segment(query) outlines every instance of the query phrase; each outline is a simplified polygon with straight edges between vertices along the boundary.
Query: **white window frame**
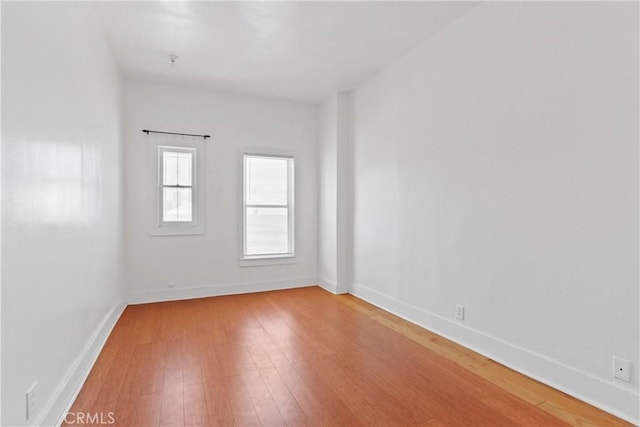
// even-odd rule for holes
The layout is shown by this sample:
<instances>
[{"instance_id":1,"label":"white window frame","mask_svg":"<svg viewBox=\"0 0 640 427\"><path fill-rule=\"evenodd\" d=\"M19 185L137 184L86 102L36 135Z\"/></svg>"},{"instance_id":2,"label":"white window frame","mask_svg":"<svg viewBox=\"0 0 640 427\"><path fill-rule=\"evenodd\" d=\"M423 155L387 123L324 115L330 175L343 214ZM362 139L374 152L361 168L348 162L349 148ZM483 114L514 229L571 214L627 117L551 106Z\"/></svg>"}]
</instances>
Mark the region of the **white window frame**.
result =
<instances>
[{"instance_id":1,"label":"white window frame","mask_svg":"<svg viewBox=\"0 0 640 427\"><path fill-rule=\"evenodd\" d=\"M295 263L295 177L296 161L295 156L289 153L268 152L262 151L252 151L242 152L241 159L241 207L242 215L240 251L240 266L274 265L275 264L288 264ZM276 158L288 160L287 193L287 205L246 205L246 157ZM288 229L288 242L289 252L285 253L263 254L250 255L246 254L247 229L246 227L247 217L246 213L248 207L279 208L287 207Z\"/></svg>"},{"instance_id":2,"label":"white window frame","mask_svg":"<svg viewBox=\"0 0 640 427\"><path fill-rule=\"evenodd\" d=\"M158 147L159 187L158 192L159 206L159 222L161 227L184 225L192 225L195 221L195 213L197 206L196 187L196 170L197 154L196 150L192 148L169 146L162 145ZM191 217L191 221L165 221L163 217L164 203L164 188L191 188ZM172 153L185 153L192 154L191 165L191 186L181 186L177 184L174 186L165 185L163 181L164 173L164 158L163 154L167 152Z\"/></svg>"},{"instance_id":3,"label":"white window frame","mask_svg":"<svg viewBox=\"0 0 640 427\"><path fill-rule=\"evenodd\" d=\"M156 137L149 145L149 174L150 178L149 185L150 190L148 235L157 236L200 235L205 234L205 190L204 169L205 163L204 141L167 137ZM171 221L163 221L163 190L164 186L162 180L162 153L167 151L186 152L193 153L192 166L192 220L187 222Z\"/></svg>"}]
</instances>

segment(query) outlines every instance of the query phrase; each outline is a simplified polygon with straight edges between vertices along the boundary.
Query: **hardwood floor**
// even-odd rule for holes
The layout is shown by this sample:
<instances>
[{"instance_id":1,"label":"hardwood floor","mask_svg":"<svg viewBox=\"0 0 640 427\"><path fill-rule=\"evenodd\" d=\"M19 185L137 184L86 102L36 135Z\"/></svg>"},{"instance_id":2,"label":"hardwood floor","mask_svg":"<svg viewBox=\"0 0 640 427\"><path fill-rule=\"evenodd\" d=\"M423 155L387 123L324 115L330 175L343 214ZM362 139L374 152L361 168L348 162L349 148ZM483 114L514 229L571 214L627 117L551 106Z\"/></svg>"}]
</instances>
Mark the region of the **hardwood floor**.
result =
<instances>
[{"instance_id":1,"label":"hardwood floor","mask_svg":"<svg viewBox=\"0 0 640 427\"><path fill-rule=\"evenodd\" d=\"M70 426L80 414L90 421L115 419L115 425L175 426L239 425L291 426L336 425L506 426L621 426L630 424L515 372L472 351L348 295L334 296L317 287L291 290L129 306L120 318L67 417Z\"/></svg>"}]
</instances>

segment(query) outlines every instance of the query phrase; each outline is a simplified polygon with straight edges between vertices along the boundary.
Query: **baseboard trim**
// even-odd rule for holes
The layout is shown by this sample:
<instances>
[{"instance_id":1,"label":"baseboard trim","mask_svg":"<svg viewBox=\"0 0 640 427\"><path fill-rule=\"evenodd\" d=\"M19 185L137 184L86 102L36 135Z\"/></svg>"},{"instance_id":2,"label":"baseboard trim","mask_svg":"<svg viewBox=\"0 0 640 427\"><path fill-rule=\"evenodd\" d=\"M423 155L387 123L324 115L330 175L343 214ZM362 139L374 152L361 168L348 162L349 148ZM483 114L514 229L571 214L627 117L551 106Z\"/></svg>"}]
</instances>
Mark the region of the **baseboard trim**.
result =
<instances>
[{"instance_id":1,"label":"baseboard trim","mask_svg":"<svg viewBox=\"0 0 640 427\"><path fill-rule=\"evenodd\" d=\"M318 280L318 286L333 294L343 294L348 293L348 289L344 286L340 286L335 282L325 278L321 277Z\"/></svg>"},{"instance_id":2,"label":"baseboard trim","mask_svg":"<svg viewBox=\"0 0 640 427\"><path fill-rule=\"evenodd\" d=\"M229 295L269 291L289 289L312 286L316 285L316 277L300 277L278 280L224 284L206 285L195 287L171 289L156 291L141 292L129 294L127 298L129 304L135 305L140 304L171 301Z\"/></svg>"},{"instance_id":3,"label":"baseboard trim","mask_svg":"<svg viewBox=\"0 0 640 427\"><path fill-rule=\"evenodd\" d=\"M33 425L46 426L61 425L66 414L75 400L90 372L112 330L126 306L125 304L115 304L103 319L89 338L81 352L75 359L43 408L40 412L40 416L35 419Z\"/></svg>"},{"instance_id":4,"label":"baseboard trim","mask_svg":"<svg viewBox=\"0 0 640 427\"><path fill-rule=\"evenodd\" d=\"M407 320L454 341L523 374L632 423L638 426L639 397L638 393L569 366L545 356L465 326L426 310L401 301L362 285L354 283L351 292L355 296Z\"/></svg>"}]
</instances>

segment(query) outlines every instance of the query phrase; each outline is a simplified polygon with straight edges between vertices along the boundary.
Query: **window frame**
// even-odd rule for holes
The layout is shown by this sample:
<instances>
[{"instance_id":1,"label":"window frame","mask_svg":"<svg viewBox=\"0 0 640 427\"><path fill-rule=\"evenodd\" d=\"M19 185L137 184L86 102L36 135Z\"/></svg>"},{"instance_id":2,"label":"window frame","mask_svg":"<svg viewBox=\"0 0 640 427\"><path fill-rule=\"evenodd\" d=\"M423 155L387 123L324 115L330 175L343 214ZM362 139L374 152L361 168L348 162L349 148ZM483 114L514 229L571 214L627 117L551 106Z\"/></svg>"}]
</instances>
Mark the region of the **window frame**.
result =
<instances>
[{"instance_id":1,"label":"window frame","mask_svg":"<svg viewBox=\"0 0 640 427\"><path fill-rule=\"evenodd\" d=\"M184 137L180 138L176 137L154 136L149 141L148 149L149 203L148 235L152 236L205 235L205 149L204 140ZM192 221L163 221L163 197L162 164L162 155L164 151L193 152L192 165Z\"/></svg>"},{"instance_id":2,"label":"window frame","mask_svg":"<svg viewBox=\"0 0 640 427\"><path fill-rule=\"evenodd\" d=\"M289 153L281 153L267 152L262 151L246 151L241 153L240 159L241 166L240 181L241 187L241 203L242 217L240 239L240 266L286 264L295 262L295 165L296 161L295 156ZM287 205L251 204L247 204L247 197L246 190L247 186L246 161L248 157L267 158L273 158L287 160ZM263 208L287 208L287 221L288 253L247 254L247 209L252 207Z\"/></svg>"},{"instance_id":3,"label":"window frame","mask_svg":"<svg viewBox=\"0 0 640 427\"><path fill-rule=\"evenodd\" d=\"M157 149L158 155L158 191L159 227L169 227L193 225L196 221L196 215L198 202L197 197L196 169L197 171L197 149L189 147L182 147L159 145ZM188 153L192 154L191 163L191 186L182 186L178 184L174 186L170 185L165 185L163 181L164 173L164 152ZM164 188L187 188L191 189L191 221L164 221Z\"/></svg>"}]
</instances>

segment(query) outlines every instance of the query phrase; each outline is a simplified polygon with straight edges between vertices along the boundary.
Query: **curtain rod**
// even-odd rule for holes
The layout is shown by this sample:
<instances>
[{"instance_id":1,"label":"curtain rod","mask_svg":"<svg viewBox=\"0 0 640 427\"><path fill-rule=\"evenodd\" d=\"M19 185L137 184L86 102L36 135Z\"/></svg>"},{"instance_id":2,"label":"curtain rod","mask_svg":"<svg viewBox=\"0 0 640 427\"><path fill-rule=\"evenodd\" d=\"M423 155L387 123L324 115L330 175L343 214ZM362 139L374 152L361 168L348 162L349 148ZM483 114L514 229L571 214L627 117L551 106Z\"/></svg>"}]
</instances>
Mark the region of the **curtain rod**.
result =
<instances>
[{"instance_id":1,"label":"curtain rod","mask_svg":"<svg viewBox=\"0 0 640 427\"><path fill-rule=\"evenodd\" d=\"M164 134L175 135L185 136L200 137L201 137L205 139L210 138L210 135L201 135L195 134L177 133L171 132L157 131L145 129L141 131L147 134L152 133Z\"/></svg>"}]
</instances>

